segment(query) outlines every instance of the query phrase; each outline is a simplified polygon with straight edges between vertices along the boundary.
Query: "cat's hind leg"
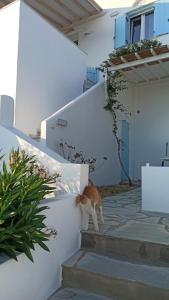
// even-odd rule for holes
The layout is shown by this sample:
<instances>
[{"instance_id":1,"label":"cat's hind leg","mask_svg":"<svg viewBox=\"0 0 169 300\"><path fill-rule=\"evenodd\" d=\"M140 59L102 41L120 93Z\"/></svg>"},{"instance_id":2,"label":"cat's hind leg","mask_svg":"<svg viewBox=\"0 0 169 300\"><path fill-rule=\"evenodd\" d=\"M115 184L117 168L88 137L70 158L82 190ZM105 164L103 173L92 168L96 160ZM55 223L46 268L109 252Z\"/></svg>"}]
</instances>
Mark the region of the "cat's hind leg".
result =
<instances>
[{"instance_id":1,"label":"cat's hind leg","mask_svg":"<svg viewBox=\"0 0 169 300\"><path fill-rule=\"evenodd\" d=\"M103 211L102 206L99 206L100 219L102 224L104 223Z\"/></svg>"},{"instance_id":2,"label":"cat's hind leg","mask_svg":"<svg viewBox=\"0 0 169 300\"><path fill-rule=\"evenodd\" d=\"M97 216L95 208L92 207L91 209L91 213L93 221L95 231L99 231L98 220L97 221Z\"/></svg>"}]
</instances>

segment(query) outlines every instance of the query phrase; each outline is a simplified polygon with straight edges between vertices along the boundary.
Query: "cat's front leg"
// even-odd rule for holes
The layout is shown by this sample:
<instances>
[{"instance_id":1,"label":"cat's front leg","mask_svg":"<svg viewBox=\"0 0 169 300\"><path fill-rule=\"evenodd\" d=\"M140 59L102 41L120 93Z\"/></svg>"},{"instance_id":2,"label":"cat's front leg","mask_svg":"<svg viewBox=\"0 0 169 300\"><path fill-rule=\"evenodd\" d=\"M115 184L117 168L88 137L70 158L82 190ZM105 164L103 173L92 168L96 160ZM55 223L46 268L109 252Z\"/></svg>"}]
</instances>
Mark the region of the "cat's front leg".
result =
<instances>
[{"instance_id":1,"label":"cat's front leg","mask_svg":"<svg viewBox=\"0 0 169 300\"><path fill-rule=\"evenodd\" d=\"M88 230L89 224L89 214L88 213L83 211L82 214L82 230Z\"/></svg>"},{"instance_id":2,"label":"cat's front leg","mask_svg":"<svg viewBox=\"0 0 169 300\"><path fill-rule=\"evenodd\" d=\"M100 216L101 223L104 224L103 210L101 205L99 208Z\"/></svg>"}]
</instances>

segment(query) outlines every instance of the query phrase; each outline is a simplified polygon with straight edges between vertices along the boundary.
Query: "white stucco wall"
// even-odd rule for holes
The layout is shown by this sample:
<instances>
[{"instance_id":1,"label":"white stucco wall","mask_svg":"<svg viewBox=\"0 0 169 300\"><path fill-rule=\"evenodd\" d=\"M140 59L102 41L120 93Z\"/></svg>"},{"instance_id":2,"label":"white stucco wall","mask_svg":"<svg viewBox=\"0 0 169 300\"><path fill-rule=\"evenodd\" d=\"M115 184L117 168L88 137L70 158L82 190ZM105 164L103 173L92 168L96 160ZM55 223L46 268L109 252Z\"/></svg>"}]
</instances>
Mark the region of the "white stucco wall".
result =
<instances>
[{"instance_id":1,"label":"white stucco wall","mask_svg":"<svg viewBox=\"0 0 169 300\"><path fill-rule=\"evenodd\" d=\"M162 81L156 81L148 84L132 86L130 90L131 90L131 100L126 93L122 101L126 101L130 100L130 110L131 114L130 123L130 166L131 176L135 179L141 179L141 167L148 163L152 166L161 166L161 159L165 154L165 146L166 142L169 142L169 117L168 119L169 103L168 99L169 91L169 80L164 80Z\"/></svg>"},{"instance_id":2,"label":"white stucco wall","mask_svg":"<svg viewBox=\"0 0 169 300\"><path fill-rule=\"evenodd\" d=\"M158 39L161 43L165 45L166 43L168 46L169 42L169 34L164 34L166 35L162 35L158 37Z\"/></svg>"},{"instance_id":3,"label":"white stucco wall","mask_svg":"<svg viewBox=\"0 0 169 300\"><path fill-rule=\"evenodd\" d=\"M19 27L19 15L20 5L19 1L18 1L0 10L0 95L7 95L15 98L16 90L17 68L18 47Z\"/></svg>"},{"instance_id":4,"label":"white stucco wall","mask_svg":"<svg viewBox=\"0 0 169 300\"><path fill-rule=\"evenodd\" d=\"M16 111L15 124L17 128L29 134L35 133L40 127L40 122L45 118L49 116L70 101L82 93L83 85L86 73L86 55L72 43L63 35L53 27L33 10L21 1L20 16L19 45L18 62L17 90L16 91Z\"/></svg>"},{"instance_id":5,"label":"white stucco wall","mask_svg":"<svg viewBox=\"0 0 169 300\"><path fill-rule=\"evenodd\" d=\"M55 173L59 173L61 176L61 180L58 184L58 189L60 194L71 193L77 193L82 192L84 188L88 182L88 165L71 164L66 161L59 155L55 153L48 148L33 140L18 130L13 128L8 129L0 125L0 149L2 149L2 153L6 155L6 160L8 160L8 155L12 148L17 149L19 148L26 151L30 155L35 155L40 163L52 174Z\"/></svg>"},{"instance_id":6,"label":"white stucco wall","mask_svg":"<svg viewBox=\"0 0 169 300\"><path fill-rule=\"evenodd\" d=\"M14 121L14 99L12 97L4 95L1 95L0 98L0 124L5 125L3 126L13 127Z\"/></svg>"},{"instance_id":7,"label":"white stucco wall","mask_svg":"<svg viewBox=\"0 0 169 300\"><path fill-rule=\"evenodd\" d=\"M104 60L108 58L108 54L114 50L115 44L115 19L118 14L122 14L129 11L133 8L134 1L130 1L122 0L120 1L108 0L103 2L103 7L106 8L103 15L88 22L75 27L75 31L68 34L69 38L76 36L76 39L78 39L79 43L78 47L84 51L87 55L87 62L88 66L99 66ZM169 44L169 35L165 35L158 37L159 40L165 44ZM145 1L140 1L139 5L143 5L154 1L150 0L143 0Z\"/></svg>"},{"instance_id":8,"label":"white stucco wall","mask_svg":"<svg viewBox=\"0 0 169 300\"><path fill-rule=\"evenodd\" d=\"M2 153L6 155L4 159L8 162L8 155L12 148L24 150L31 155L36 155L37 159L45 166L50 173L57 172L61 175L60 189L57 193L55 198L46 199L44 202L48 205L50 209L46 211L47 220L46 221L47 227L57 230L57 235L56 239L49 241L48 244L50 251L49 253L37 246L33 252L34 263L29 261L24 254L18 255L18 263L11 259L1 264L2 260L0 256L0 299L7 300L13 299L22 300L47 300L52 293L61 286L62 278L61 267L64 261L71 257L75 252L79 250L81 238L80 232L81 226L81 217L79 208L75 205L75 198L77 193L81 193L88 182L88 165L69 164L60 156L44 146L24 134L18 130L13 128L6 128L0 125L0 146ZM3 164L0 161L0 170Z\"/></svg>"},{"instance_id":9,"label":"white stucco wall","mask_svg":"<svg viewBox=\"0 0 169 300\"><path fill-rule=\"evenodd\" d=\"M116 183L120 181L120 172L118 162L112 131L112 115L104 109L105 101L105 89L103 83L99 83L84 94L73 101L48 119L43 122L42 130L43 138L46 138L47 146L55 151L57 150L58 143L61 141L66 142L70 145L76 147L76 151L83 151L86 158L93 156L97 159L96 168L95 172L91 176L95 183L99 185ZM63 119L68 122L68 126L63 128L55 126L58 119ZM108 157L107 161L103 161L103 157ZM46 130L43 129L46 125Z\"/></svg>"},{"instance_id":10,"label":"white stucco wall","mask_svg":"<svg viewBox=\"0 0 169 300\"><path fill-rule=\"evenodd\" d=\"M128 11L130 8L131 3L126 2L126 5L118 7L113 8L112 2L111 5L112 9L108 9L104 10L104 14L97 18L79 26L75 27L75 32L68 35L69 39L75 33L78 37L79 43L78 47L84 51L87 55L87 66L99 66L104 60L108 58L108 54L112 52L114 48L114 44L115 40L114 41L115 31L115 15Z\"/></svg>"},{"instance_id":11,"label":"white stucco wall","mask_svg":"<svg viewBox=\"0 0 169 300\"><path fill-rule=\"evenodd\" d=\"M161 167L146 166L142 167L142 209L146 211L160 212L165 213L169 213L169 186L168 182L169 174L169 167Z\"/></svg>"},{"instance_id":12,"label":"white stucco wall","mask_svg":"<svg viewBox=\"0 0 169 300\"><path fill-rule=\"evenodd\" d=\"M80 236L81 220L79 208L75 206L75 194L69 194L66 196L59 196L55 199L51 199L51 201L47 203L50 209L46 211L47 218L46 223L49 228L54 228L57 232L56 238L46 243L50 250L50 252L45 251L39 247L35 247L36 250L32 252L34 260L33 264L24 254L18 255L18 263L12 259L0 264L0 300L12 300L10 299L18 300L47 300L52 293L61 286L62 275L61 270L62 264L76 252L80 247Z\"/></svg>"},{"instance_id":13,"label":"white stucco wall","mask_svg":"<svg viewBox=\"0 0 169 300\"><path fill-rule=\"evenodd\" d=\"M111 11L112 10L108 11L104 15L86 23L76 27L76 31L78 34L79 46L77 46L87 54L87 65L90 66L97 66L105 59L106 59L108 54L113 50L114 40L113 38L114 34L114 19L110 17ZM71 32L70 37L70 39L72 34Z\"/></svg>"}]
</instances>

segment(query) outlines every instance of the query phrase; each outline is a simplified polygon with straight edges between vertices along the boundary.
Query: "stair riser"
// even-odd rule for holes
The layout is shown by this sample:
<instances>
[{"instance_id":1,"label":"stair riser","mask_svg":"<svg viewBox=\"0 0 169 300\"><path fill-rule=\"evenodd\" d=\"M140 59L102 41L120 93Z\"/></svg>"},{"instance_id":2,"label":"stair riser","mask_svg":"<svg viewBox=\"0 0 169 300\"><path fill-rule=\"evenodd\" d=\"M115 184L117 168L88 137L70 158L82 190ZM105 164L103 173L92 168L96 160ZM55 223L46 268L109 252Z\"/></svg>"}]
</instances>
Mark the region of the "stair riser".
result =
<instances>
[{"instance_id":1,"label":"stair riser","mask_svg":"<svg viewBox=\"0 0 169 300\"><path fill-rule=\"evenodd\" d=\"M169 300L169 291L149 286L140 283L119 279L115 279L107 277L103 275L92 273L86 271L68 267L63 267L63 283L64 287L70 287L77 288L85 290L105 296L110 297L116 297L120 299L131 300L151 300L149 299L158 300Z\"/></svg>"},{"instance_id":2,"label":"stair riser","mask_svg":"<svg viewBox=\"0 0 169 300\"><path fill-rule=\"evenodd\" d=\"M116 238L83 232L82 235L82 248L87 249L94 252L112 257L122 258L132 260L136 260L142 262L158 265L165 266L169 266L169 246L165 245L139 241L120 238Z\"/></svg>"}]
</instances>

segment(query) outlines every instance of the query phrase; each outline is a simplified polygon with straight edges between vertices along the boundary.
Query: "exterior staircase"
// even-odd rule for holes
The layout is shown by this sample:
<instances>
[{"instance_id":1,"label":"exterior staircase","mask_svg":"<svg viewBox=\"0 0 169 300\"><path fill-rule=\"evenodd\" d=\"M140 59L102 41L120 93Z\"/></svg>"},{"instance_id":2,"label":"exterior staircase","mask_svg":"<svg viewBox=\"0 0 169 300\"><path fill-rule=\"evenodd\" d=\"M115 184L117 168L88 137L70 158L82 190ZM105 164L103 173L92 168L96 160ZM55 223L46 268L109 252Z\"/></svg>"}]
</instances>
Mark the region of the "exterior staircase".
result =
<instances>
[{"instance_id":1,"label":"exterior staircase","mask_svg":"<svg viewBox=\"0 0 169 300\"><path fill-rule=\"evenodd\" d=\"M145 234L140 238L138 233L138 238L128 238L115 231L114 235L108 236L100 233L90 232L82 232L82 247L80 251L63 264L63 289L52 296L51 300L71 298L73 300L80 300L84 299L97 300L101 299L124 300L169 300L169 240L159 239L153 242L146 239L146 228L150 228L148 224L142 224Z\"/></svg>"}]
</instances>

